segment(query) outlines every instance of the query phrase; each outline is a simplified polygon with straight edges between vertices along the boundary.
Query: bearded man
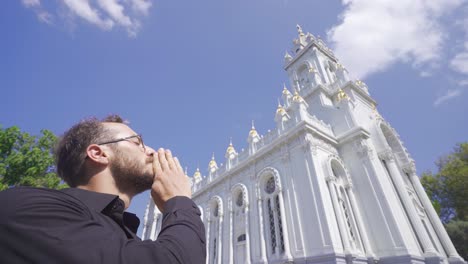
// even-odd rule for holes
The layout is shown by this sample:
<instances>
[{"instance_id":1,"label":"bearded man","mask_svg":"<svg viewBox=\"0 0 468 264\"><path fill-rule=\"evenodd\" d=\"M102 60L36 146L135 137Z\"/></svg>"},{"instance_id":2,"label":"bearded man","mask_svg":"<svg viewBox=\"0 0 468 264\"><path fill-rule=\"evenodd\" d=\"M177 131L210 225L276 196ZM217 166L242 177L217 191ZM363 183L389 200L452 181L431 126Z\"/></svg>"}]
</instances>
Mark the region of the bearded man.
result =
<instances>
[{"instance_id":1,"label":"bearded man","mask_svg":"<svg viewBox=\"0 0 468 264\"><path fill-rule=\"evenodd\" d=\"M70 128L61 138L56 149L57 174L72 188L60 190L26 187L11 188L0 193L0 255L1 263L178 263L205 263L206 259L205 232L198 208L191 199L191 190L189 180L182 169L179 160L168 150L160 149L156 150L144 145L142 137L125 124L120 116L112 115L101 121L95 118L84 120ZM125 212L135 195L149 189L156 205L163 214L161 231L156 241L141 241L136 234L140 220L133 214Z\"/></svg>"}]
</instances>

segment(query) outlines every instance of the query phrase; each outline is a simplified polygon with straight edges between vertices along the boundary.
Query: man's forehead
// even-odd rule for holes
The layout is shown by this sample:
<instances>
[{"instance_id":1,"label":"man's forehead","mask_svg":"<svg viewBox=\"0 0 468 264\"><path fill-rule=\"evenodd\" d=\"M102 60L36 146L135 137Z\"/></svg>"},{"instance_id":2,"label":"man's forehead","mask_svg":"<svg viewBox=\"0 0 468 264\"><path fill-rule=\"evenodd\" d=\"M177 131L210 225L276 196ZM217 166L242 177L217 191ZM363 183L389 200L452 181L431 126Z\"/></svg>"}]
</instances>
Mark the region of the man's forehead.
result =
<instances>
[{"instance_id":1,"label":"man's forehead","mask_svg":"<svg viewBox=\"0 0 468 264\"><path fill-rule=\"evenodd\" d=\"M109 130L115 132L116 135L130 136L131 135L138 134L130 128L130 127L125 124L121 123L109 122L103 122L104 127Z\"/></svg>"}]
</instances>

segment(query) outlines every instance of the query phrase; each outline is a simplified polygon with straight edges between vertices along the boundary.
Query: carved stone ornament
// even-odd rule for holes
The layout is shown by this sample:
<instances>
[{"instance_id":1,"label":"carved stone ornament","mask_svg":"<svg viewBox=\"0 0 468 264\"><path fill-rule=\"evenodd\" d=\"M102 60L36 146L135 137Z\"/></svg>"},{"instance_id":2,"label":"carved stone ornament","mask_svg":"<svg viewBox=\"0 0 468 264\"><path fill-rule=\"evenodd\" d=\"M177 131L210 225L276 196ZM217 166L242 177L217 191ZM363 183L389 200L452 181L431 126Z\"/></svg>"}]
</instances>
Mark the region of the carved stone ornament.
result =
<instances>
[{"instance_id":1,"label":"carved stone ornament","mask_svg":"<svg viewBox=\"0 0 468 264\"><path fill-rule=\"evenodd\" d=\"M326 182L332 182L336 181L336 177L332 175L327 175L325 178Z\"/></svg>"},{"instance_id":2,"label":"carved stone ornament","mask_svg":"<svg viewBox=\"0 0 468 264\"><path fill-rule=\"evenodd\" d=\"M410 162L404 165L402 169L403 169L404 172L411 176L414 175L416 175L416 168L415 163L414 161L410 161Z\"/></svg>"},{"instance_id":3,"label":"carved stone ornament","mask_svg":"<svg viewBox=\"0 0 468 264\"><path fill-rule=\"evenodd\" d=\"M379 158L386 161L394 161L395 159L393 152L391 149L387 149L378 153Z\"/></svg>"},{"instance_id":4,"label":"carved stone ornament","mask_svg":"<svg viewBox=\"0 0 468 264\"><path fill-rule=\"evenodd\" d=\"M364 140L359 140L354 142L353 147L354 152L358 154L358 155L361 159L366 158L373 159L372 150L367 144Z\"/></svg>"},{"instance_id":5,"label":"carved stone ornament","mask_svg":"<svg viewBox=\"0 0 468 264\"><path fill-rule=\"evenodd\" d=\"M320 148L332 154L337 155L338 155L338 152L336 148L323 140L313 136L313 135L309 133L305 135L303 145L308 145L312 151L312 154L317 154L317 148Z\"/></svg>"}]
</instances>

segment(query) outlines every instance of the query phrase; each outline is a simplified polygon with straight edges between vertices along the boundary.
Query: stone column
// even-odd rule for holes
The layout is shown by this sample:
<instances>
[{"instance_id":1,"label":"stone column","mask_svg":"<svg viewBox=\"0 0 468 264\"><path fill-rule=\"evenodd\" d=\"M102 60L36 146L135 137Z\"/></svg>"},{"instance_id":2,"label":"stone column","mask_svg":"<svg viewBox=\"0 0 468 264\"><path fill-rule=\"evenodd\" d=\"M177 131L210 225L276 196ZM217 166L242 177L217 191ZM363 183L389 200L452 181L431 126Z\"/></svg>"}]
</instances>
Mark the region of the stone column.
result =
<instances>
[{"instance_id":1,"label":"stone column","mask_svg":"<svg viewBox=\"0 0 468 264\"><path fill-rule=\"evenodd\" d=\"M292 257L290 252L289 235L288 236L289 233L287 227L285 215L286 211L285 210L282 190L280 190L279 194L278 192L279 200L279 205L281 213L281 217L282 227L280 227L283 231L283 237L284 241L283 241L285 248L285 256L287 260L292 260Z\"/></svg>"},{"instance_id":2,"label":"stone column","mask_svg":"<svg viewBox=\"0 0 468 264\"><path fill-rule=\"evenodd\" d=\"M229 224L229 263L234 263L233 260L233 256L235 248L234 247L233 242L234 238L233 231L233 212L232 201L229 197L228 203L229 219L230 226Z\"/></svg>"},{"instance_id":3,"label":"stone column","mask_svg":"<svg viewBox=\"0 0 468 264\"><path fill-rule=\"evenodd\" d=\"M410 180L428 215L428 217L434 228L440 240L442 245L449 256L449 263L463 263L463 259L460 257L455 248L442 223L441 222L439 217L427 195L417 175L416 174L416 170L414 164L410 164L405 167L405 171L410 175Z\"/></svg>"},{"instance_id":4,"label":"stone column","mask_svg":"<svg viewBox=\"0 0 468 264\"><path fill-rule=\"evenodd\" d=\"M211 244L210 241L211 237L210 236L211 223L212 223L211 219L210 212L208 209L206 213L207 225L206 240L207 244L206 249L206 256L207 256L206 260L206 264L209 264L210 262L211 255L209 254L210 244Z\"/></svg>"},{"instance_id":5,"label":"stone column","mask_svg":"<svg viewBox=\"0 0 468 264\"><path fill-rule=\"evenodd\" d=\"M266 252L265 237L264 232L265 232L264 228L263 221L262 204L263 206L262 200L262 196L261 198L259 187L257 186L257 192L258 212L259 225L260 249L260 256L259 263L267 263Z\"/></svg>"},{"instance_id":6,"label":"stone column","mask_svg":"<svg viewBox=\"0 0 468 264\"><path fill-rule=\"evenodd\" d=\"M344 217L341 213L341 211L339 203L335 189L333 183L336 179L335 177L327 177L326 179L328 188L331 195L332 201L333 206L335 209L336 220L338 225L341 236L340 235L343 245L344 253L347 254L351 254L351 251L349 241L348 232L344 223L343 222Z\"/></svg>"},{"instance_id":7,"label":"stone column","mask_svg":"<svg viewBox=\"0 0 468 264\"><path fill-rule=\"evenodd\" d=\"M222 237L223 227L223 212L221 212L220 214L219 212L218 223L218 230L217 249L217 262L218 264L222 264L222 241L223 235Z\"/></svg>"},{"instance_id":8,"label":"stone column","mask_svg":"<svg viewBox=\"0 0 468 264\"><path fill-rule=\"evenodd\" d=\"M396 190L400 197L407 214L412 225L415 230L416 235L421 243L423 248L424 254L427 257L431 257L438 256L438 253L434 247L414 207L406 189L406 187L396 163L394 156L391 149L388 149L378 154L380 155L378 156L385 161L389 171L390 176L393 180Z\"/></svg>"},{"instance_id":9,"label":"stone column","mask_svg":"<svg viewBox=\"0 0 468 264\"><path fill-rule=\"evenodd\" d=\"M364 245L364 249L367 257L375 258L374 257L374 253L373 253L371 245L369 241L367 232L365 227L363 223L361 215L358 209L357 203L351 185L349 185L349 188L346 188L347 194L350 201L351 205L360 234L360 236Z\"/></svg>"},{"instance_id":10,"label":"stone column","mask_svg":"<svg viewBox=\"0 0 468 264\"><path fill-rule=\"evenodd\" d=\"M251 263L250 246L250 237L249 218L249 208L247 203L244 209L245 209L245 226L246 244L246 258L245 262L246 264L250 264ZM246 202L245 200L244 202Z\"/></svg>"}]
</instances>

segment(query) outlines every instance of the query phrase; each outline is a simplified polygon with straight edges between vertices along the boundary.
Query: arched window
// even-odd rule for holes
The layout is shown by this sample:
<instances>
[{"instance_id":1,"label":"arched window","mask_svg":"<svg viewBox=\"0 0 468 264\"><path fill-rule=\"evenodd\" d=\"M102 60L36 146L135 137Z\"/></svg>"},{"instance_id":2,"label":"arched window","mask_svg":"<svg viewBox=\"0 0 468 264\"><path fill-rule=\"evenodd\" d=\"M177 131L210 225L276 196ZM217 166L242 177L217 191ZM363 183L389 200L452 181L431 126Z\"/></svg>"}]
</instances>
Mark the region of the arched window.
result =
<instances>
[{"instance_id":1,"label":"arched window","mask_svg":"<svg viewBox=\"0 0 468 264\"><path fill-rule=\"evenodd\" d=\"M269 249L270 255L283 255L285 252L284 234L283 229L282 214L282 210L280 204L280 193L277 184L275 180L274 175L269 175L266 179L263 188L265 200L264 198L265 209L266 215L265 214L267 232L269 245Z\"/></svg>"},{"instance_id":2,"label":"arched window","mask_svg":"<svg viewBox=\"0 0 468 264\"><path fill-rule=\"evenodd\" d=\"M209 225L209 248L208 263L217 264L221 263L222 256L221 255L221 250L222 244L221 246L222 236L222 216L223 212L222 201L219 196L216 196L211 199L210 204L210 209L211 213L209 217L210 218Z\"/></svg>"},{"instance_id":3,"label":"arched window","mask_svg":"<svg viewBox=\"0 0 468 264\"><path fill-rule=\"evenodd\" d=\"M233 263L238 264L250 263L250 251L248 237L249 237L248 218L248 202L247 189L244 184L237 184L233 186L231 192L232 206L231 219L232 227L231 242L233 254Z\"/></svg>"},{"instance_id":4,"label":"arched window","mask_svg":"<svg viewBox=\"0 0 468 264\"><path fill-rule=\"evenodd\" d=\"M348 193L350 184L350 180L347 176L346 172L341 163L334 159L330 163L333 181L331 183L330 187L330 192L332 199L336 199L334 202L335 215L340 219L337 219L340 229L343 246L347 249L356 252L364 252L364 248L360 236L355 217L355 213L351 204Z\"/></svg>"}]
</instances>

